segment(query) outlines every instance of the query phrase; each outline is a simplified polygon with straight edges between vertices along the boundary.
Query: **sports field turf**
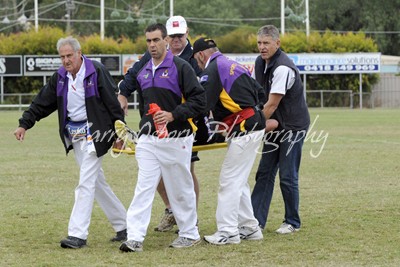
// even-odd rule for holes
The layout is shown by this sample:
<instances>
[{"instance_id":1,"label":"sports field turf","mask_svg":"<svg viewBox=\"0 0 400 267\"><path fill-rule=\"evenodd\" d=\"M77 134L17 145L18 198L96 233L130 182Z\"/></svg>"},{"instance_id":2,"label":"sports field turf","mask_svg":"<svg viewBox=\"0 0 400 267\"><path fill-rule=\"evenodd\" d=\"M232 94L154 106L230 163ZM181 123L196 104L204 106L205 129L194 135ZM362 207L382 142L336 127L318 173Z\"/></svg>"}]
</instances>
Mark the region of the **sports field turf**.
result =
<instances>
[{"instance_id":1,"label":"sports field turf","mask_svg":"<svg viewBox=\"0 0 400 267\"><path fill-rule=\"evenodd\" d=\"M56 113L39 122L33 129L29 130L23 143L17 142L12 134L22 112L12 111L0 111L0 266L258 266L400 266L400 110L390 110L310 109L313 124L305 142L300 175L300 209L302 220L302 229L297 234L282 236L275 233L283 218L283 202L277 182L266 230L262 241L242 241L240 245L212 246L203 241L200 245L187 249L172 249L167 247L176 237L175 231L160 233L152 231L159 221L164 209L160 197L156 195L153 208L152 217L142 253L119 253L119 244L107 241L115 234L98 205L94 206L87 247L79 250L68 250L60 248L59 241L67 235L67 225L74 199L74 188L78 180L78 172L72 152L67 157L58 136ZM218 176L225 149L200 151L201 161L196 164L196 172L200 182L199 224L201 236L214 233L216 229L215 215L218 187ZM109 183L126 207L130 205L136 180L137 166L134 156L122 155L114 159L109 154L105 157L103 166ZM126 122L134 129L137 124L137 112L131 110ZM249 180L252 189L259 155Z\"/></svg>"}]
</instances>

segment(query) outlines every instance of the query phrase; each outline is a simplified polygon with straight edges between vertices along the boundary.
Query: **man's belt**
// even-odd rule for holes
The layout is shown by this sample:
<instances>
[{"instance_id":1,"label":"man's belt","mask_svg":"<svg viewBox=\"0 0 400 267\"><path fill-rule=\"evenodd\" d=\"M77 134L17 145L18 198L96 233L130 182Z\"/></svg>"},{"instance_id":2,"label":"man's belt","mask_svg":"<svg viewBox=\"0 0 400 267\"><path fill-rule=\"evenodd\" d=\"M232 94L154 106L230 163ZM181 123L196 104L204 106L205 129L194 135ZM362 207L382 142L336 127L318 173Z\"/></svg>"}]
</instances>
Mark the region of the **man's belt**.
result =
<instances>
[{"instance_id":1,"label":"man's belt","mask_svg":"<svg viewBox=\"0 0 400 267\"><path fill-rule=\"evenodd\" d=\"M223 121L229 128L230 129L234 126L251 117L255 114L255 108L253 107L249 107L237 112L232 114L224 118Z\"/></svg>"}]
</instances>

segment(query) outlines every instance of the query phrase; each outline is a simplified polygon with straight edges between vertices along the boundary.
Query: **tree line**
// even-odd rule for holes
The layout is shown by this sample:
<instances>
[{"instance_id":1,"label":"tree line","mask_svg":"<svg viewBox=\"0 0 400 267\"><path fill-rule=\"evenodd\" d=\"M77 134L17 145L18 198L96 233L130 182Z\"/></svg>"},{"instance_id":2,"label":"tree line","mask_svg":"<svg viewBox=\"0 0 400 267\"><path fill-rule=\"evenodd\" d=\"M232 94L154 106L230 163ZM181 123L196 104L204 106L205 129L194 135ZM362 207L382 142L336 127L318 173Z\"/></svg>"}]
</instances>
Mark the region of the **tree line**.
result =
<instances>
[{"instance_id":1,"label":"tree line","mask_svg":"<svg viewBox=\"0 0 400 267\"><path fill-rule=\"evenodd\" d=\"M323 34L327 31L338 33L357 32L363 32L374 40L378 46L379 53L390 55L400 55L400 19L398 15L400 8L400 0L319 0L309 2L309 10L310 32ZM203 35L212 38L224 35L247 26L252 30L266 24L273 24L280 28L281 0L190 0L174 1L174 14L183 16L187 19L190 30L190 35L195 36ZM105 36L118 40L130 39L135 40L143 35L144 28L150 23L158 22L163 23L169 18L170 0L115 0L105 2ZM72 33L82 36L99 32L99 19L100 15L99 0L64 1L42 0L38 2L40 9L40 25L47 25L64 29L69 29ZM7 34L24 30L28 27L33 27L33 1L1 0L0 19L6 16L12 21L16 21L23 13L28 19L28 23L11 25L0 24L0 34ZM285 32L305 32L305 0L285 0Z\"/></svg>"}]
</instances>

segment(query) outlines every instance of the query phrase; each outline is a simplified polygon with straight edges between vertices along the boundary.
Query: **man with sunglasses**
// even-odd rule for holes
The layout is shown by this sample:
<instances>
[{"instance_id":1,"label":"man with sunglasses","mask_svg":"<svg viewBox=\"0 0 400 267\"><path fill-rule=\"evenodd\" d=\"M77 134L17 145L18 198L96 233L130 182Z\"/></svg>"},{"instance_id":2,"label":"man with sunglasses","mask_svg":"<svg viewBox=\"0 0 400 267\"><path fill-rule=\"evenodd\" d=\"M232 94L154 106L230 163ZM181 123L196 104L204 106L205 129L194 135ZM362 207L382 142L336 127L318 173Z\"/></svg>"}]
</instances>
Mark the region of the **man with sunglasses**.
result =
<instances>
[{"instance_id":1,"label":"man with sunglasses","mask_svg":"<svg viewBox=\"0 0 400 267\"><path fill-rule=\"evenodd\" d=\"M173 55L178 56L190 63L198 77L202 71L198 66L197 62L192 56L193 47L187 37L188 37L189 31L186 20L181 16L174 16L169 18L166 23L168 48L172 53ZM138 73L147 63L151 58L151 54L147 51L138 62L135 63L128 71L118 85L119 89L118 99L126 116L128 113L128 98L133 92L137 90L139 99L142 98L141 91L137 89L135 81ZM164 214L158 226L153 230L163 232L170 231L176 224L162 178L157 189L166 207ZM202 145L208 142L208 129L205 123L204 116L201 115L193 119L194 122L198 128L196 133L194 145ZM199 184L196 176L194 172L194 162L200 160L197 152L193 152L191 162L191 172L193 179L197 205L199 198ZM143 108L145 107L139 105L139 110L141 117L143 114Z\"/></svg>"}]
</instances>

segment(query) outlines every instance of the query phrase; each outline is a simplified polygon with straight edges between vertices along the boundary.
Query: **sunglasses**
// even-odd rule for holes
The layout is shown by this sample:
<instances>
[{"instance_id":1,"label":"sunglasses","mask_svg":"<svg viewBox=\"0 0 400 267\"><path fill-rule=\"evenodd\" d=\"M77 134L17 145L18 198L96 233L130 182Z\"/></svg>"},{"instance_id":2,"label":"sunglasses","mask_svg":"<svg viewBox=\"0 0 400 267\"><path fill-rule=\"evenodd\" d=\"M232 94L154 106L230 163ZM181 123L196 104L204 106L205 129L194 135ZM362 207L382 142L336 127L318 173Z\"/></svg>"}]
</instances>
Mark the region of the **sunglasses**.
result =
<instances>
[{"instance_id":1,"label":"sunglasses","mask_svg":"<svg viewBox=\"0 0 400 267\"><path fill-rule=\"evenodd\" d=\"M185 34L172 34L174 35L169 35L169 37L173 39L173 38L178 37L178 38L182 38Z\"/></svg>"}]
</instances>

